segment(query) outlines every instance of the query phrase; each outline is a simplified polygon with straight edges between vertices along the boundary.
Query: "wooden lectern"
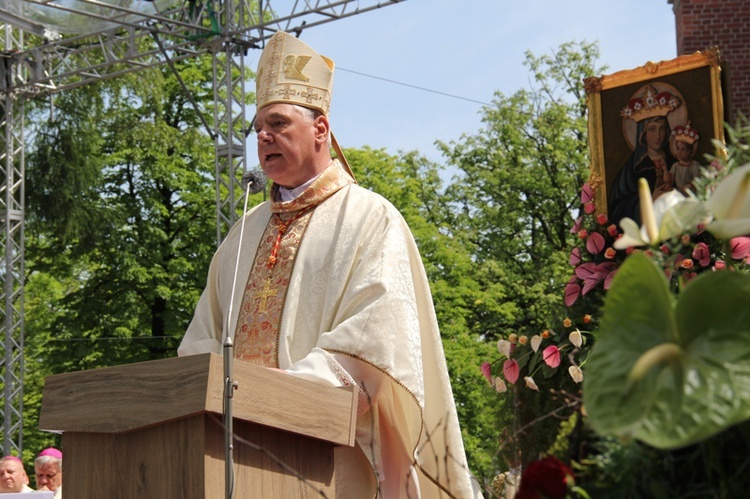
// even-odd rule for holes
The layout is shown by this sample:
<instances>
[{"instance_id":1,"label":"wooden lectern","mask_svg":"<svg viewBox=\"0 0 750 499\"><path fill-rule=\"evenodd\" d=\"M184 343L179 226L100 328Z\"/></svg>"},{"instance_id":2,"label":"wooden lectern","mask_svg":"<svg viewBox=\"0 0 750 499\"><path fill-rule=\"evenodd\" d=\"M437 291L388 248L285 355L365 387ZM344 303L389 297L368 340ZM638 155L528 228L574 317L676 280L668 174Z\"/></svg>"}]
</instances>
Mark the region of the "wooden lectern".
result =
<instances>
[{"instance_id":1,"label":"wooden lectern","mask_svg":"<svg viewBox=\"0 0 750 499\"><path fill-rule=\"evenodd\" d=\"M224 497L225 455L222 415L224 381L222 357L216 354L203 354L48 376L45 381L40 419L40 429L63 433L65 497L80 499L102 498L137 499L219 499ZM232 376L240 384L233 397L234 453L234 498L335 498L334 447L355 445L356 409L357 399L352 388L335 388L237 361Z\"/></svg>"}]
</instances>

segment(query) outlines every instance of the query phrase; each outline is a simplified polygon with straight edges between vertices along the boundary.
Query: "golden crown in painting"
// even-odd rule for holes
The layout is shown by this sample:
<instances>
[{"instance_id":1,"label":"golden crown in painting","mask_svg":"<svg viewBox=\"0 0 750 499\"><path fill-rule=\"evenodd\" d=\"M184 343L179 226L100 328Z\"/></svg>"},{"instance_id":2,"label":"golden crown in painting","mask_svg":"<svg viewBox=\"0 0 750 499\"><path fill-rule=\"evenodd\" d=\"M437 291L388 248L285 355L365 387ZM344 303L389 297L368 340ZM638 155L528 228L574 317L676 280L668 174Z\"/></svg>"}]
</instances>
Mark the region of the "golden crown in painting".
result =
<instances>
[{"instance_id":1,"label":"golden crown in painting","mask_svg":"<svg viewBox=\"0 0 750 499\"><path fill-rule=\"evenodd\" d=\"M333 81L334 64L331 60L318 54L310 47L295 37L282 31L277 31L269 40L260 57L256 78L256 101L258 110L272 103L282 103L297 104L320 111L328 117L330 106Z\"/></svg>"},{"instance_id":2,"label":"golden crown in painting","mask_svg":"<svg viewBox=\"0 0 750 499\"><path fill-rule=\"evenodd\" d=\"M694 144L700 138L697 130L692 127L690 121L685 125L678 125L672 130L671 134L675 141L685 142L690 145Z\"/></svg>"},{"instance_id":3,"label":"golden crown in painting","mask_svg":"<svg viewBox=\"0 0 750 499\"><path fill-rule=\"evenodd\" d=\"M665 116L676 109L681 105L681 99L672 93L667 91L659 92L651 85L647 85L640 97L635 97L628 102L628 105L621 110L621 116L627 119L631 119L637 122L647 118L659 116Z\"/></svg>"}]
</instances>

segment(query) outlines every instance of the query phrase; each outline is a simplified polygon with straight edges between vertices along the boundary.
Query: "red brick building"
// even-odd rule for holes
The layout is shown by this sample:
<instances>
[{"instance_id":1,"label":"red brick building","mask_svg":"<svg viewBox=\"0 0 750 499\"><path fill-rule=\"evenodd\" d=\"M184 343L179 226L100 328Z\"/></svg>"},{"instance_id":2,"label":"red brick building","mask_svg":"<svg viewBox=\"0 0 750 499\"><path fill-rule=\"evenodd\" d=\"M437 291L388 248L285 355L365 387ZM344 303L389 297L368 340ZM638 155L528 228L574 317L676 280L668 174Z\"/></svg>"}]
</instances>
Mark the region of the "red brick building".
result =
<instances>
[{"instance_id":1,"label":"red brick building","mask_svg":"<svg viewBox=\"0 0 750 499\"><path fill-rule=\"evenodd\" d=\"M724 98L729 114L724 118L733 126L740 114L750 119L750 0L666 0L672 5L675 16L677 55L690 54L714 46L718 47L721 60L724 79Z\"/></svg>"}]
</instances>

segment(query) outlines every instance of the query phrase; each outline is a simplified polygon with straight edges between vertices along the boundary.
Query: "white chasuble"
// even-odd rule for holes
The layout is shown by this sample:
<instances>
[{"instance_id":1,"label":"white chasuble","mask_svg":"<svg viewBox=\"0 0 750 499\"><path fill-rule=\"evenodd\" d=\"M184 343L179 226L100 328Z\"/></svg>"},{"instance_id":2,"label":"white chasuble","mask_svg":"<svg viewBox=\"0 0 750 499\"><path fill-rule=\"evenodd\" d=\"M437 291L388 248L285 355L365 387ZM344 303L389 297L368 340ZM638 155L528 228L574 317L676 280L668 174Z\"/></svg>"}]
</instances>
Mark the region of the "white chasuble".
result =
<instances>
[{"instance_id":1,"label":"white chasuble","mask_svg":"<svg viewBox=\"0 0 750 499\"><path fill-rule=\"evenodd\" d=\"M337 495L343 498L463 498L482 497L472 487L427 277L409 227L392 204L380 196L357 185L335 160L300 197L290 202L265 202L246 214L239 275L234 301L242 304L227 318L240 231L239 222L229 233L212 260L206 286L178 352L180 356L208 352L221 353L227 329L236 335L236 356L261 365L278 367L292 374L336 386L357 384L360 389L360 412L357 422L357 448L337 448ZM276 220L289 223L280 239ZM276 263L268 267L277 241ZM308 212L291 220L309 205Z\"/></svg>"}]
</instances>

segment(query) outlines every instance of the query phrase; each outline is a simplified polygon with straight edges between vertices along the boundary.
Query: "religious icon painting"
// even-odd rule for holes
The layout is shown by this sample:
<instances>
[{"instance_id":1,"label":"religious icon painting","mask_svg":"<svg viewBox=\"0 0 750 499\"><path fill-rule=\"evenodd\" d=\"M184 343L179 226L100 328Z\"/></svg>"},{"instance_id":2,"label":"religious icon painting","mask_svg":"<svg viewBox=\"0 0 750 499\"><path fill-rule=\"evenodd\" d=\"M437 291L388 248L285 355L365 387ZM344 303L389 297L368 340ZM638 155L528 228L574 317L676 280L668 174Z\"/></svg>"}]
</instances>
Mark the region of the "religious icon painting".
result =
<instances>
[{"instance_id":1,"label":"religious icon painting","mask_svg":"<svg viewBox=\"0 0 750 499\"><path fill-rule=\"evenodd\" d=\"M710 163L709 157L722 154L720 144L724 143L724 107L719 49L711 48L704 51L657 63L650 62L641 67L585 80L589 118L588 126L591 167L589 183L595 190L595 200L598 212L607 214L611 223L617 224L624 216L640 222L640 206L638 194L638 180L646 177L654 198L675 188L685 193L691 188L693 178Z\"/></svg>"}]
</instances>

